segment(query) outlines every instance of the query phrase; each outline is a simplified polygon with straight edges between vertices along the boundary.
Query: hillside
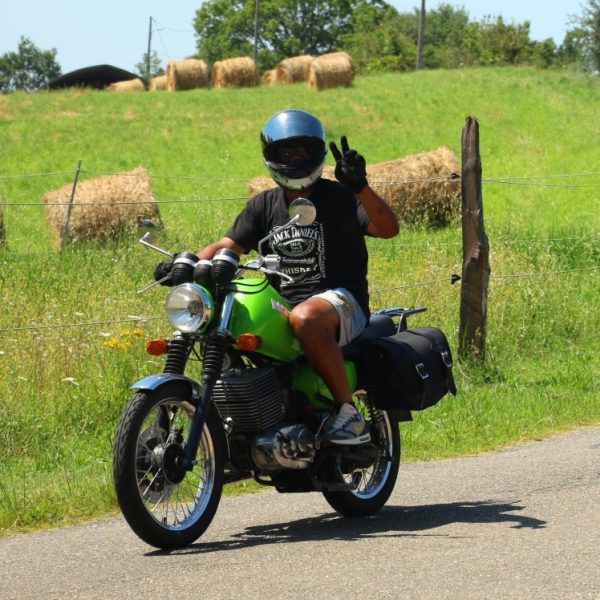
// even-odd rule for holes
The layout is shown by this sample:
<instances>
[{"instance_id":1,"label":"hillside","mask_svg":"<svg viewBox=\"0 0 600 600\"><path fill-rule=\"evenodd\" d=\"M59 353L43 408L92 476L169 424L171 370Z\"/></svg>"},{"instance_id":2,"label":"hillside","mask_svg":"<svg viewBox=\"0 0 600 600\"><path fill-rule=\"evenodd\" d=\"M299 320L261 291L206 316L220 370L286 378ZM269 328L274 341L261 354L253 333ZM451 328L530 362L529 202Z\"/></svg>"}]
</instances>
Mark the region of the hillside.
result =
<instances>
[{"instance_id":1,"label":"hillside","mask_svg":"<svg viewBox=\"0 0 600 600\"><path fill-rule=\"evenodd\" d=\"M110 468L111 437L133 381L162 367L143 352L145 338L171 335L164 314L164 288L140 296L135 292L150 282L158 255L142 248L132 236L105 243L77 244L60 253L54 249L42 202L45 193L71 183L78 160L82 160L81 180L143 166L148 169L166 228L161 244L173 250L196 249L222 235L245 201L248 179L265 173L258 141L259 128L270 115L285 107L299 107L319 115L331 140L344 135L372 164L446 146L460 157L462 129L467 115L478 118L483 169L484 216L491 247L491 267L486 364L457 364L458 395L419 415L402 430L406 461L477 452L599 421L600 319L598 308L600 154L596 150L600 126L600 80L576 74L528 69L477 69L358 77L352 87L314 92L301 85L244 89L125 93L79 90L0 96L0 198L5 218L7 245L0 253L0 420L0 442L4 459L0 465L0 533L114 510ZM443 229L405 228L395 240L369 240L372 306L427 305L428 312L413 324L441 326L456 349L460 287L449 283L452 273L461 273L461 229L458 223Z\"/></svg>"},{"instance_id":2,"label":"hillside","mask_svg":"<svg viewBox=\"0 0 600 600\"><path fill-rule=\"evenodd\" d=\"M355 86L314 92L301 85L234 90L205 89L179 93L115 93L75 90L25 95L20 93L0 97L0 200L11 203L40 201L45 192L70 182L78 160L82 159L83 177L92 177L95 173L126 171L143 164L155 178L153 185L159 200L245 195L245 179L265 172L259 155L258 132L266 118L283 107L296 106L320 115L332 140L345 133L370 162L381 162L447 145L459 156L461 132L466 115L475 116L480 122L482 160L485 178L545 177L599 171L600 158L590 152L596 141L599 105L597 81L573 74L525 69L496 70L427 71L356 78ZM484 189L489 218L497 226L513 227L514 213L508 221L506 211L514 212L514 201L524 219L537 213L536 189L491 184ZM28 245L32 234L45 235L39 209L13 209L6 218L22 222L24 214L37 222L25 231ZM68 172L60 176L4 179L7 175ZM169 206L166 213L181 214L186 208ZM164 179L159 176L195 178L190 180ZM9 231L18 246L18 230Z\"/></svg>"}]
</instances>

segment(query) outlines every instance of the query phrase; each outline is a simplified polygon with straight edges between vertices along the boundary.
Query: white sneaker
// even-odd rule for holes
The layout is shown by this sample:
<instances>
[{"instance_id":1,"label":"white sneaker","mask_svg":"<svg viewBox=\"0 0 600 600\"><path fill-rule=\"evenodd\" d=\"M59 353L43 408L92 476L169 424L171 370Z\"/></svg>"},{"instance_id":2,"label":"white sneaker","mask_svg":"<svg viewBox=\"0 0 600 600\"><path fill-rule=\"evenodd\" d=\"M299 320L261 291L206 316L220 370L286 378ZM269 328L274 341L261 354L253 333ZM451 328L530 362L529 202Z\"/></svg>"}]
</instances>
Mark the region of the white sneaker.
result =
<instances>
[{"instance_id":1,"label":"white sneaker","mask_svg":"<svg viewBox=\"0 0 600 600\"><path fill-rule=\"evenodd\" d=\"M323 439L331 444L356 445L370 441L369 425L362 416L351 403L345 403L340 406L337 414L329 418L325 426L323 434Z\"/></svg>"}]
</instances>

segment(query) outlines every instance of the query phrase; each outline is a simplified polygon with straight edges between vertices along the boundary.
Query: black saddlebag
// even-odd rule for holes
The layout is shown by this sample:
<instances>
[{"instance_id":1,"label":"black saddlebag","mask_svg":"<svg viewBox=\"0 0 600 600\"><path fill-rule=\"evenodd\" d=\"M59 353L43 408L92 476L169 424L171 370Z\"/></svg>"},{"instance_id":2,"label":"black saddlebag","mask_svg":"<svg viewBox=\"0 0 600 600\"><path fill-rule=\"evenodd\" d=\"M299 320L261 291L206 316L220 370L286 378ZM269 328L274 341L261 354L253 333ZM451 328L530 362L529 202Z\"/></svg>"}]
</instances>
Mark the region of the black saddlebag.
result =
<instances>
[{"instance_id":1,"label":"black saddlebag","mask_svg":"<svg viewBox=\"0 0 600 600\"><path fill-rule=\"evenodd\" d=\"M409 329L388 337L383 337L372 341L367 352L369 390L369 394L374 396L376 407L387 410L399 409L422 410L435 404L449 392L456 395L456 389L452 373L452 359L450 349L444 333L435 327Z\"/></svg>"}]
</instances>

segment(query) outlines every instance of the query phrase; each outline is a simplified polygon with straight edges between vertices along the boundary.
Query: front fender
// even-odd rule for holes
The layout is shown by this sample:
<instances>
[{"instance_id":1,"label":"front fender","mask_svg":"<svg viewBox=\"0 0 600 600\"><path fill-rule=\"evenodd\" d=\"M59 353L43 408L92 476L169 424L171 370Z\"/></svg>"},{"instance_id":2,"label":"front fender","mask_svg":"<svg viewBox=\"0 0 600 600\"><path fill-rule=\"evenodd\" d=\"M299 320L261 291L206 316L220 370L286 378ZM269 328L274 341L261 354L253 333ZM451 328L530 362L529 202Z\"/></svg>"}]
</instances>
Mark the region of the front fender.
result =
<instances>
[{"instance_id":1,"label":"front fender","mask_svg":"<svg viewBox=\"0 0 600 600\"><path fill-rule=\"evenodd\" d=\"M192 379L183 375L168 373L162 373L144 377L130 386L130 390L147 390L154 391L165 385L174 382L179 382L183 383L189 387L189 392L192 397L199 397L200 391L200 385Z\"/></svg>"}]
</instances>

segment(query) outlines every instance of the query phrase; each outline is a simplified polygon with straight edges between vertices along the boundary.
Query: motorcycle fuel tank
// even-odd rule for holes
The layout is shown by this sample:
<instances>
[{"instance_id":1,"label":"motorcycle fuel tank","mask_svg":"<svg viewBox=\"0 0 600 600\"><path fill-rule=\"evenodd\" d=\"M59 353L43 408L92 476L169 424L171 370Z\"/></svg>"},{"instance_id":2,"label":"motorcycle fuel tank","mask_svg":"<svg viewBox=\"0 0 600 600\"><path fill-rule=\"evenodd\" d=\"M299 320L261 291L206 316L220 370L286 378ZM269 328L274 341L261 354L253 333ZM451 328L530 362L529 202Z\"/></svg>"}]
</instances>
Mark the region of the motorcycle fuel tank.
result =
<instances>
[{"instance_id":1,"label":"motorcycle fuel tank","mask_svg":"<svg viewBox=\"0 0 600 600\"><path fill-rule=\"evenodd\" d=\"M301 347L288 322L287 313L291 308L287 301L270 285L263 279L239 279L234 282L238 290L234 296L234 302L229 324L229 329L235 339L240 335L249 333L259 336L261 340L261 346L255 352L283 361L291 361L302 354Z\"/></svg>"}]
</instances>

